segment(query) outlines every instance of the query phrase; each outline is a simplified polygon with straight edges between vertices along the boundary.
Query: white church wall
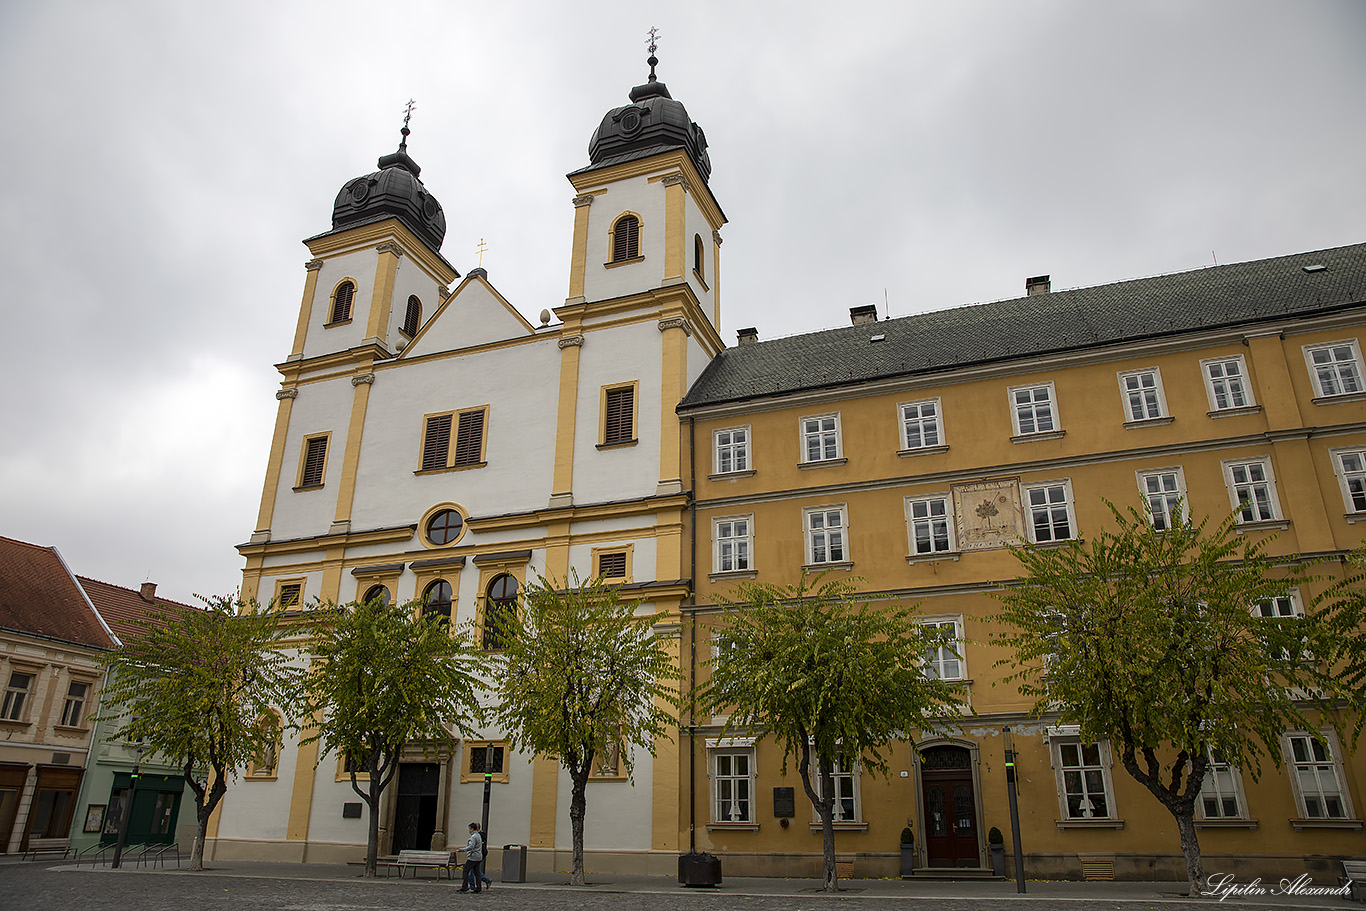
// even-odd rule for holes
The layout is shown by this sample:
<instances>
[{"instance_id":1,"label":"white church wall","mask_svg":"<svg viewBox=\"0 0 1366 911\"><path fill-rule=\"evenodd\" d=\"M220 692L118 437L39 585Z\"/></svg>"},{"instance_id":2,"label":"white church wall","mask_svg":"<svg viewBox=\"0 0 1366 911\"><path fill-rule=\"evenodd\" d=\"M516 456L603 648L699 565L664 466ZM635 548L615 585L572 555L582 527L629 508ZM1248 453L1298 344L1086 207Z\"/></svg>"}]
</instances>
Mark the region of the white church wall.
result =
<instances>
[{"instance_id":1,"label":"white church wall","mask_svg":"<svg viewBox=\"0 0 1366 911\"><path fill-rule=\"evenodd\" d=\"M590 780L587 786L584 834L584 849L648 849L652 842L652 790L653 760L647 751L633 747L634 772L631 780ZM572 849L572 829L569 823L569 804L572 793L572 781L567 770L560 767L557 794L557 822L556 831L556 849L567 850Z\"/></svg>"},{"instance_id":2,"label":"white church wall","mask_svg":"<svg viewBox=\"0 0 1366 911\"><path fill-rule=\"evenodd\" d=\"M377 273L377 255L372 249L325 259L319 271L304 351L305 359L346 349L357 345L363 337ZM337 284L346 277L356 282L355 296L352 303L350 324L324 329L331 316L332 293Z\"/></svg>"},{"instance_id":3,"label":"white church wall","mask_svg":"<svg viewBox=\"0 0 1366 911\"><path fill-rule=\"evenodd\" d=\"M405 337L399 332L404 323L409 296L416 296L421 304L419 327L435 312L440 302L439 287L435 279L409 256L405 255L399 259L388 326L385 338L391 351L397 351L397 342Z\"/></svg>"},{"instance_id":4,"label":"white church wall","mask_svg":"<svg viewBox=\"0 0 1366 911\"><path fill-rule=\"evenodd\" d=\"M586 334L580 365L573 488L576 503L605 502L655 494L659 472L660 381L659 366L663 338L654 321L649 321ZM602 386L637 381L637 444L630 447L598 450Z\"/></svg>"},{"instance_id":5,"label":"white church wall","mask_svg":"<svg viewBox=\"0 0 1366 911\"><path fill-rule=\"evenodd\" d=\"M660 286L664 266L664 195L658 182L650 183L647 176L638 176L613 184L607 192L595 198L591 206L585 277L585 297L589 300L605 300ZM611 230L616 219L625 212L634 212L641 219L640 250L644 257L644 261L608 268L603 265L611 259Z\"/></svg>"},{"instance_id":6,"label":"white church wall","mask_svg":"<svg viewBox=\"0 0 1366 911\"><path fill-rule=\"evenodd\" d=\"M529 336L534 333L492 293L488 285L476 277L465 283L445 305L436 321L410 346L412 350L405 352L404 359L445 351L452 351Z\"/></svg>"},{"instance_id":7,"label":"white church wall","mask_svg":"<svg viewBox=\"0 0 1366 911\"><path fill-rule=\"evenodd\" d=\"M325 533L334 517L345 449L347 431L354 392L349 380L344 378L301 386L292 410L271 526L272 538L277 540ZM304 437L330 432L323 488L295 492Z\"/></svg>"}]
</instances>

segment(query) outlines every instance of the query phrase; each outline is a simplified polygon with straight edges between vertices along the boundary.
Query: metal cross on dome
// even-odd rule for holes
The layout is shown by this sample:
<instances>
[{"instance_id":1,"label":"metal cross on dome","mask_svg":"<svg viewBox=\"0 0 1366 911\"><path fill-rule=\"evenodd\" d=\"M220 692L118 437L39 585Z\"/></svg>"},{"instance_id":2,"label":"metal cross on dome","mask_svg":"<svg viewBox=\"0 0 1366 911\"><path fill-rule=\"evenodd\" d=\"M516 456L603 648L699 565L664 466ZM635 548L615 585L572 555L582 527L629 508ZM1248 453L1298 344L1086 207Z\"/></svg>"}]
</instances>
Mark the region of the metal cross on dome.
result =
<instances>
[{"instance_id":1,"label":"metal cross on dome","mask_svg":"<svg viewBox=\"0 0 1366 911\"><path fill-rule=\"evenodd\" d=\"M649 37L647 41L650 54L653 56L657 49L657 40L660 35L659 30L653 26L649 30Z\"/></svg>"},{"instance_id":2,"label":"metal cross on dome","mask_svg":"<svg viewBox=\"0 0 1366 911\"><path fill-rule=\"evenodd\" d=\"M405 115L403 124L406 128L409 123L412 113L415 108L415 101L411 99L405 104Z\"/></svg>"}]
</instances>

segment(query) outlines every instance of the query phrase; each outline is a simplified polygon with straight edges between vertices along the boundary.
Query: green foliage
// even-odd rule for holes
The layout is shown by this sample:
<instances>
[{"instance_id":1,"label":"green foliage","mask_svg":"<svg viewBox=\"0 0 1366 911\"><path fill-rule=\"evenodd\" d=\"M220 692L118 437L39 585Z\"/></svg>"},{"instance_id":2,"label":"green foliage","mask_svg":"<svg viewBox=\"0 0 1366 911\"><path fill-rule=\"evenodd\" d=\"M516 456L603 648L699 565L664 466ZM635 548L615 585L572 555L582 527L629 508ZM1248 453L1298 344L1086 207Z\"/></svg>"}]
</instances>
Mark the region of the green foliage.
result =
<instances>
[{"instance_id":1,"label":"green foliage","mask_svg":"<svg viewBox=\"0 0 1366 911\"><path fill-rule=\"evenodd\" d=\"M279 613L233 597L205 598L206 610L162 610L154 617L138 622L139 631L105 658L112 673L101 697L105 721L127 720L114 736L141 742L147 751L184 764L184 774L194 793L201 828L191 867L199 869L205 824L231 779L278 734L262 722L272 708L280 708L288 719L299 673L281 642L287 634Z\"/></svg>"},{"instance_id":2,"label":"green foliage","mask_svg":"<svg viewBox=\"0 0 1366 911\"><path fill-rule=\"evenodd\" d=\"M988 843L991 845L1002 845L1004 842L1003 834L998 827L992 826L988 833Z\"/></svg>"},{"instance_id":3,"label":"green foliage","mask_svg":"<svg viewBox=\"0 0 1366 911\"><path fill-rule=\"evenodd\" d=\"M900 837L900 844L905 845L914 845L914 832L910 826L907 826L902 829Z\"/></svg>"}]
</instances>

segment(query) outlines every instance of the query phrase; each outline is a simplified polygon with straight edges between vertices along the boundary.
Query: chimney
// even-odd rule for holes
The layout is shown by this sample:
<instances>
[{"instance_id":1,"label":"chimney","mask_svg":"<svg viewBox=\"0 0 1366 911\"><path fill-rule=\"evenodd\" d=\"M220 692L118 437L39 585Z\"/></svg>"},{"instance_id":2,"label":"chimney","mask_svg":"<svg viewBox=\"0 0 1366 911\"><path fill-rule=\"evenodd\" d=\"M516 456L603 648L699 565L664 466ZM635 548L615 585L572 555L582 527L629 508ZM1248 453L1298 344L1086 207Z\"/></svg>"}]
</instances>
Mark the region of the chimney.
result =
<instances>
[{"instance_id":1,"label":"chimney","mask_svg":"<svg viewBox=\"0 0 1366 911\"><path fill-rule=\"evenodd\" d=\"M157 586L155 582L145 582L141 584L140 592L140 596L144 601L155 604L155 594Z\"/></svg>"},{"instance_id":2,"label":"chimney","mask_svg":"<svg viewBox=\"0 0 1366 911\"><path fill-rule=\"evenodd\" d=\"M877 310L874 304L850 308L850 313L851 323L854 325L873 323L877 322Z\"/></svg>"},{"instance_id":3,"label":"chimney","mask_svg":"<svg viewBox=\"0 0 1366 911\"><path fill-rule=\"evenodd\" d=\"M1051 289L1050 275L1043 275L1026 279L1026 290L1027 296L1032 296L1049 293Z\"/></svg>"},{"instance_id":4,"label":"chimney","mask_svg":"<svg viewBox=\"0 0 1366 911\"><path fill-rule=\"evenodd\" d=\"M739 345L751 345L758 342L758 330L754 327L739 329L737 333Z\"/></svg>"}]
</instances>

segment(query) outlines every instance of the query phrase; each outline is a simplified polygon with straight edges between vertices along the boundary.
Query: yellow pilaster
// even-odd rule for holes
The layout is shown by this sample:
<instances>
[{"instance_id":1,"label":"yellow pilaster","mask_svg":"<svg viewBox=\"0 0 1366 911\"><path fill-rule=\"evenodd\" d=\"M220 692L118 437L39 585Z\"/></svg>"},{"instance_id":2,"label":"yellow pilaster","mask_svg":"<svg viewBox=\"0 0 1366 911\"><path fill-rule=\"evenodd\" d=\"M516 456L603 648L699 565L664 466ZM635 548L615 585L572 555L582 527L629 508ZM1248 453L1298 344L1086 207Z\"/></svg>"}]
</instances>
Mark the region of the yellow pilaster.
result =
<instances>
[{"instance_id":1,"label":"yellow pilaster","mask_svg":"<svg viewBox=\"0 0 1366 911\"><path fill-rule=\"evenodd\" d=\"M663 182L665 189L665 231L664 284L684 281L686 266L686 230L685 201L687 180L680 174L663 177Z\"/></svg>"},{"instance_id":2,"label":"yellow pilaster","mask_svg":"<svg viewBox=\"0 0 1366 911\"><path fill-rule=\"evenodd\" d=\"M656 738L652 780L652 850L664 852L680 851L679 824L682 809L680 802L682 791L678 732L676 728ZM682 672L682 641L678 624L674 622L672 636L668 639L675 668ZM668 605L660 604L661 612L678 617L678 602ZM674 710L661 701L660 707L668 711Z\"/></svg>"},{"instance_id":3,"label":"yellow pilaster","mask_svg":"<svg viewBox=\"0 0 1366 911\"><path fill-rule=\"evenodd\" d=\"M1255 379L1257 402L1262 406L1269 429L1273 430L1303 426L1291 379L1283 341L1278 333L1246 338L1252 370Z\"/></svg>"},{"instance_id":4,"label":"yellow pilaster","mask_svg":"<svg viewBox=\"0 0 1366 911\"><path fill-rule=\"evenodd\" d=\"M324 262L318 258L306 263L307 275L294 339L291 351L291 357L302 357L307 330L311 317L312 304L316 294L319 272Z\"/></svg>"},{"instance_id":5,"label":"yellow pilaster","mask_svg":"<svg viewBox=\"0 0 1366 911\"><path fill-rule=\"evenodd\" d=\"M566 324L566 334L558 342L561 352L561 365L552 493L552 504L571 505L580 355L584 339L581 334L568 334L571 328Z\"/></svg>"},{"instance_id":6,"label":"yellow pilaster","mask_svg":"<svg viewBox=\"0 0 1366 911\"><path fill-rule=\"evenodd\" d=\"M530 847L534 849L552 850L555 846L557 795L560 764L556 759L537 755L533 761L531 807L529 816L530 836Z\"/></svg>"},{"instance_id":7,"label":"yellow pilaster","mask_svg":"<svg viewBox=\"0 0 1366 911\"><path fill-rule=\"evenodd\" d=\"M337 546L327 549L323 563L320 596L324 602L341 603L342 599L340 590L343 573L342 572L345 554L345 547Z\"/></svg>"},{"instance_id":8,"label":"yellow pilaster","mask_svg":"<svg viewBox=\"0 0 1366 911\"><path fill-rule=\"evenodd\" d=\"M590 207L595 197L592 193L573 198L573 205L576 206L571 258L569 291L568 295L571 299L583 297L585 292L585 280L587 264L587 254Z\"/></svg>"},{"instance_id":9,"label":"yellow pilaster","mask_svg":"<svg viewBox=\"0 0 1366 911\"><path fill-rule=\"evenodd\" d=\"M333 527L334 532L349 530L350 515L353 504L361 443L371 385L374 381L374 373L360 372L350 380L354 387L353 404L350 418ZM369 371L369 363L361 365L361 371Z\"/></svg>"},{"instance_id":10,"label":"yellow pilaster","mask_svg":"<svg viewBox=\"0 0 1366 911\"><path fill-rule=\"evenodd\" d=\"M547 526L545 545L546 575L547 579L568 580L569 563L570 524L566 521L553 523Z\"/></svg>"},{"instance_id":11,"label":"yellow pilaster","mask_svg":"<svg viewBox=\"0 0 1366 911\"><path fill-rule=\"evenodd\" d=\"M686 390L686 346L690 328L686 319L678 316L659 320L658 326L663 336L661 360L661 410L659 494L679 493L682 489L681 474L681 425L675 410Z\"/></svg>"},{"instance_id":12,"label":"yellow pilaster","mask_svg":"<svg viewBox=\"0 0 1366 911\"><path fill-rule=\"evenodd\" d=\"M660 510L656 515L655 539L656 543L656 580L672 580L685 578L685 544L683 534L684 527L683 522L684 515L681 509L675 510Z\"/></svg>"},{"instance_id":13,"label":"yellow pilaster","mask_svg":"<svg viewBox=\"0 0 1366 911\"><path fill-rule=\"evenodd\" d=\"M314 741L298 747L287 822L286 840L297 841L307 841L308 837L312 803L319 751L319 741ZM311 736L316 725L310 724L301 731L301 737Z\"/></svg>"},{"instance_id":14,"label":"yellow pilaster","mask_svg":"<svg viewBox=\"0 0 1366 911\"><path fill-rule=\"evenodd\" d=\"M398 263L403 251L394 242L385 242L377 246L378 255L377 272L367 324L366 337L384 340L387 331L393 299Z\"/></svg>"},{"instance_id":15,"label":"yellow pilaster","mask_svg":"<svg viewBox=\"0 0 1366 911\"><path fill-rule=\"evenodd\" d=\"M243 571L243 579L240 591L240 596L243 602L249 603L253 600L257 599L263 562L263 556L255 553L247 558Z\"/></svg>"},{"instance_id":16,"label":"yellow pilaster","mask_svg":"<svg viewBox=\"0 0 1366 911\"><path fill-rule=\"evenodd\" d=\"M276 396L279 402L267 469L254 536L268 536L273 516L273 509L278 492L279 483L282 470L287 434L293 403L298 394L297 387L277 390ZM316 272L310 272L310 282L316 277Z\"/></svg>"}]
</instances>

